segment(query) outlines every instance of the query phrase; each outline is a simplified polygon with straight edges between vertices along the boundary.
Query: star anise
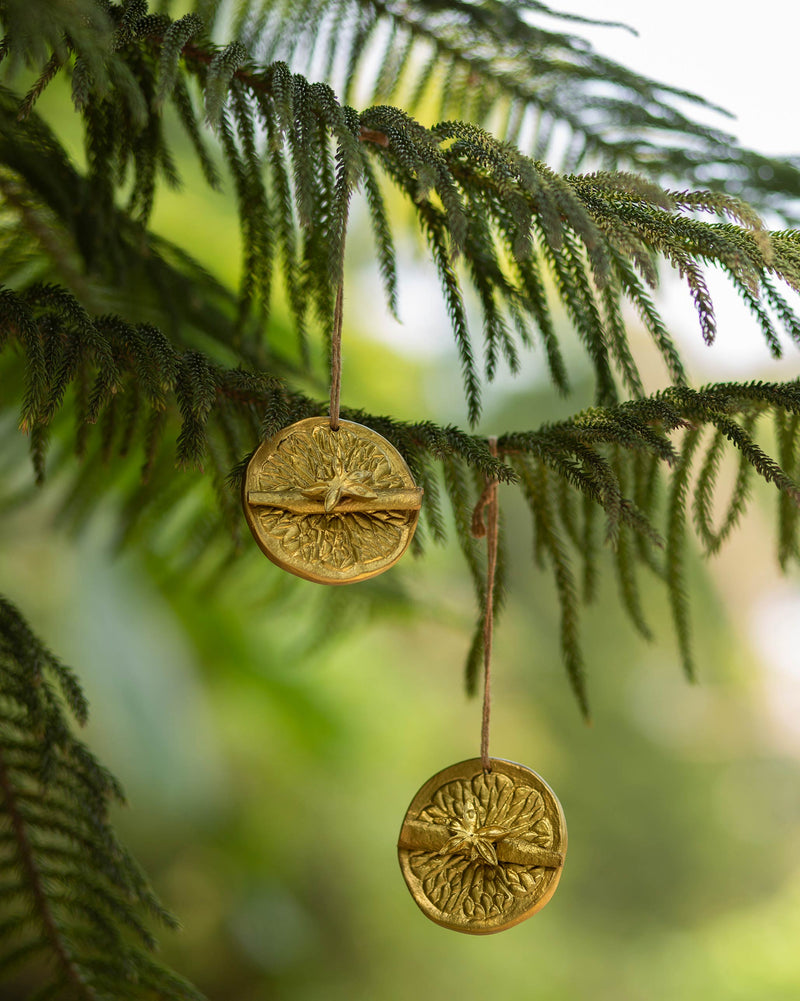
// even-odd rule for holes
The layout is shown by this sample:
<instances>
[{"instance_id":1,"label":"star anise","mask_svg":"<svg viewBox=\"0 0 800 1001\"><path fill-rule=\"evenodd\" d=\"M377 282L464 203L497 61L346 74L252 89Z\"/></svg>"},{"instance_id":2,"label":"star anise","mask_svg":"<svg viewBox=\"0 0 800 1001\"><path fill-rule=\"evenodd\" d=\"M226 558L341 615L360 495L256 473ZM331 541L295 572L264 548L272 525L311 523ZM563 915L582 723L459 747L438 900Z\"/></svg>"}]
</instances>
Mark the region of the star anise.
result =
<instances>
[{"instance_id":1,"label":"star anise","mask_svg":"<svg viewBox=\"0 0 800 1001\"><path fill-rule=\"evenodd\" d=\"M498 862L495 843L506 838L513 833L511 829L493 825L479 826L479 817L477 805L473 798L465 804L462 819L454 819L448 825L451 837L437 854L443 855L457 852L468 853L470 860L481 859L489 865L496 866Z\"/></svg>"},{"instance_id":2,"label":"star anise","mask_svg":"<svg viewBox=\"0 0 800 1001\"><path fill-rule=\"evenodd\" d=\"M302 495L311 499L323 498L324 513L330 514L343 497L356 497L368 499L375 499L378 495L362 482L370 475L367 471L346 472L338 461L333 466L333 475L328 481L319 481L301 490Z\"/></svg>"}]
</instances>

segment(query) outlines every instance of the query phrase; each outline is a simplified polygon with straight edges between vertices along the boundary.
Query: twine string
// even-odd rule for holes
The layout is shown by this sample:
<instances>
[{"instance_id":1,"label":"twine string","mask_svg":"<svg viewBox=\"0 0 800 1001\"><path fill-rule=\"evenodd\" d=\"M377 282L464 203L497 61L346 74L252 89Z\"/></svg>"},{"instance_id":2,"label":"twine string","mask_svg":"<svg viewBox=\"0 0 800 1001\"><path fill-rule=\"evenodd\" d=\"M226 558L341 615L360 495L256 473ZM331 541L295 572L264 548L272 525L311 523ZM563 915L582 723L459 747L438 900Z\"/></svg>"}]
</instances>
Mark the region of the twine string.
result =
<instances>
[{"instance_id":1,"label":"twine string","mask_svg":"<svg viewBox=\"0 0 800 1001\"><path fill-rule=\"evenodd\" d=\"M487 562L483 632L484 685L481 733L481 759L483 771L488 774L491 770L491 760L489 754L489 744L491 705L491 661L494 621L494 604L495 582L497 564L499 508L498 499L498 479L487 478L486 484L473 513L472 524L472 532L475 537L481 538L486 537L487 543ZM489 437L488 443L491 454L496 458L498 454L497 437Z\"/></svg>"},{"instance_id":2,"label":"twine string","mask_svg":"<svg viewBox=\"0 0 800 1001\"><path fill-rule=\"evenodd\" d=\"M330 391L330 426L333 431L337 431L339 427L339 421L342 365L341 346L343 303L343 273L337 289L335 302L333 328L331 340L331 368Z\"/></svg>"},{"instance_id":3,"label":"twine string","mask_svg":"<svg viewBox=\"0 0 800 1001\"><path fill-rule=\"evenodd\" d=\"M342 351L343 293L345 246L349 207L349 191L343 206L341 224L341 233L338 268L338 283L336 292L331 340L330 416L330 426L333 431L338 431L340 420L340 404L342 361Z\"/></svg>"}]
</instances>

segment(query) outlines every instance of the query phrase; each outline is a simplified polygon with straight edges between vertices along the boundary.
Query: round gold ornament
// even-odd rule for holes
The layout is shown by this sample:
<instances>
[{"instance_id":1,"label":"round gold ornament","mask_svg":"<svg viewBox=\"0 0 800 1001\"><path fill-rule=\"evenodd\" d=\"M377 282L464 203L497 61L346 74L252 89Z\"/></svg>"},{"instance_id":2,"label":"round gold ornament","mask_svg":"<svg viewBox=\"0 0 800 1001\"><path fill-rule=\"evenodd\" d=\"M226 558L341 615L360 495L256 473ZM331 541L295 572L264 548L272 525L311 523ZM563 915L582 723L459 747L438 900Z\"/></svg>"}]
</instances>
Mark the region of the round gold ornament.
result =
<instances>
[{"instance_id":1,"label":"round gold ornament","mask_svg":"<svg viewBox=\"0 0 800 1001\"><path fill-rule=\"evenodd\" d=\"M491 771L484 772L480 757L445 768L423 785L410 804L399 836L398 853L403 875L414 900L427 917L446 928L470 934L489 934L505 930L532 915L547 903L555 891L561 875L567 848L566 824L561 805L547 783L532 770L512 762L491 758Z\"/></svg>"},{"instance_id":2,"label":"round gold ornament","mask_svg":"<svg viewBox=\"0 0 800 1001\"><path fill-rule=\"evenodd\" d=\"M243 488L243 502L246 519L260 549L278 566L308 580L328 584L344 584L364 580L390 568L404 554L416 529L422 495L401 455L389 442L368 427L342 420L334 431L327 417L314 417L294 423L260 445L248 465Z\"/></svg>"}]
</instances>

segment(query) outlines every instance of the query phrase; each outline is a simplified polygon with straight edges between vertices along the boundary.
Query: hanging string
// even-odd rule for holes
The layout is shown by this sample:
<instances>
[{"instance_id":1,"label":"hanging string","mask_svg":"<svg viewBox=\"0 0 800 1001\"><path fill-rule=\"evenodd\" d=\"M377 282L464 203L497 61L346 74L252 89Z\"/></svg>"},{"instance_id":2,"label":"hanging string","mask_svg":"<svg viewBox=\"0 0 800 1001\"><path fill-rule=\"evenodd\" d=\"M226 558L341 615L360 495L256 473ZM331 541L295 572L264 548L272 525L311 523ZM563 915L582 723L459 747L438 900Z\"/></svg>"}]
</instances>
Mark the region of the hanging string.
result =
<instances>
[{"instance_id":1,"label":"hanging string","mask_svg":"<svg viewBox=\"0 0 800 1001\"><path fill-rule=\"evenodd\" d=\"M332 430L337 431L339 427L339 421L342 361L341 354L341 345L343 302L343 273L336 292L333 327L331 342L331 368L330 391L330 426Z\"/></svg>"},{"instance_id":2,"label":"hanging string","mask_svg":"<svg viewBox=\"0 0 800 1001\"><path fill-rule=\"evenodd\" d=\"M487 773L491 771L491 760L489 754L489 742L491 703L491 661L493 634L495 580L497 563L499 510L498 499L498 480L487 478L486 485L473 513L472 522L472 533L475 537L487 539L487 569L483 635L484 685L481 736L481 759L483 771ZM489 437L488 443L491 454L496 458L498 454L497 437ZM484 511L487 517L484 522Z\"/></svg>"},{"instance_id":3,"label":"hanging string","mask_svg":"<svg viewBox=\"0 0 800 1001\"><path fill-rule=\"evenodd\" d=\"M343 308L343 292L345 243L349 206L349 191L342 212L340 254L338 269L338 275L339 279L336 292L331 343L330 415L330 426L333 431L338 431L339 424L342 359L341 351Z\"/></svg>"}]
</instances>

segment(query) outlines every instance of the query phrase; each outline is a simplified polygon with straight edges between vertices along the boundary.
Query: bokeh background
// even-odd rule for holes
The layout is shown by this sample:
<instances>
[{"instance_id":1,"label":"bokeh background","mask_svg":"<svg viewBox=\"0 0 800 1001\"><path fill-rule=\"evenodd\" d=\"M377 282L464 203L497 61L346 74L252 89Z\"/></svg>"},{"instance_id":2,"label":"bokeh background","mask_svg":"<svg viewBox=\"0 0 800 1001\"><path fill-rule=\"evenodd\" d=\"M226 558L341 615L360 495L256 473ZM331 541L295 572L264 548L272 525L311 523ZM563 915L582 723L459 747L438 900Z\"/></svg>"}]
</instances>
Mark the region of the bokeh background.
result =
<instances>
[{"instance_id":1,"label":"bokeh background","mask_svg":"<svg viewBox=\"0 0 800 1001\"><path fill-rule=\"evenodd\" d=\"M180 934L163 936L164 956L216 1001L405 1001L416 996L482 999L498 995L557 1001L797 1001L800 981L800 579L779 577L771 552L772 495L756 491L746 522L715 561L690 567L699 682L689 686L681 673L662 588L645 588L645 608L656 638L645 644L622 616L610 563L583 624L594 725L583 724L560 665L557 610L550 575L534 569L527 516L508 487L500 495L511 555L509 595L496 640L492 753L528 764L543 775L561 797L571 834L567 865L557 895L542 913L506 933L477 940L427 923L405 890L393 847L409 799L431 773L478 752L480 705L463 695L462 668L475 613L468 576L454 543L405 560L385 577L336 592L285 576L247 542L233 563L204 552L174 554L168 513L150 545L119 549L114 502L106 499L76 533L62 512L67 480L56 479L21 506L9 502L31 477L21 439L0 456L5 511L0 522L0 585L53 648L77 670L93 705L87 741L124 783L132 807L117 814L118 828L184 926ZM639 42L620 32L590 32L599 47L635 68L694 89L741 114L740 138L766 152L795 152L800 139L779 74L793 16L776 3L764 3L746 26L718 9L706 27L704 5L678 3L654 8L609 1L601 16L637 24ZM457 366L433 277L411 229L400 239L402 327L386 317L363 215L356 205L348 248L343 402L399 416L465 423ZM702 350L687 296L667 282L663 301L691 359L695 379L797 376L797 355L772 363L746 316L722 293L719 345ZM189 170L183 193L160 195L155 226L233 284L239 260L235 214L229 194L210 195ZM531 427L581 407L591 391L562 402L541 378L535 353L518 381L503 375L489 392L482 431ZM42 108L68 138L72 127L64 97L53 91ZM3 443L13 441L14 413L1 412ZM273 335L290 337L277 310ZM24 980L3 997L26 997ZM597 17L595 3L571 8Z\"/></svg>"}]
</instances>

